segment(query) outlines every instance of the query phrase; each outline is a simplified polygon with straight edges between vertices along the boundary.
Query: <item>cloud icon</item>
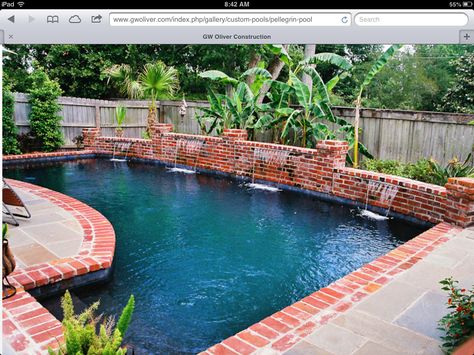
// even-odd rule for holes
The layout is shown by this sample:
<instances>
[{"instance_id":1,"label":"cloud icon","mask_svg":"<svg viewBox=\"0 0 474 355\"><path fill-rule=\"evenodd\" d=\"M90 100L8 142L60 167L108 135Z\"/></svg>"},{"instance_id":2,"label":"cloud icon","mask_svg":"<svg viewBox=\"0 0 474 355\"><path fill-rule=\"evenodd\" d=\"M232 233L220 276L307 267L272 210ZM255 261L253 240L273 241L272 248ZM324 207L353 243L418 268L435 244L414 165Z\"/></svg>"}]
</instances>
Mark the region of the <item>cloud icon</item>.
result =
<instances>
[{"instance_id":1,"label":"cloud icon","mask_svg":"<svg viewBox=\"0 0 474 355\"><path fill-rule=\"evenodd\" d=\"M81 23L81 19L78 15L74 15L69 18L69 23Z\"/></svg>"}]
</instances>

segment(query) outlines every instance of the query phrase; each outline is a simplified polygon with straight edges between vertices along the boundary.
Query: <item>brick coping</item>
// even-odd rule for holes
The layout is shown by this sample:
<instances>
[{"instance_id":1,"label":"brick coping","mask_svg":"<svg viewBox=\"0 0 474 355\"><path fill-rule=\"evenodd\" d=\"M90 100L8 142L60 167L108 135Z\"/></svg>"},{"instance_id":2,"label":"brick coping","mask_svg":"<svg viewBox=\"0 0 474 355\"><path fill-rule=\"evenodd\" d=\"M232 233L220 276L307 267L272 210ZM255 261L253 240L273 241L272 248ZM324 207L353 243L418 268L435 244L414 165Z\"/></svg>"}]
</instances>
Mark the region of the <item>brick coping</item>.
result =
<instances>
[{"instance_id":1,"label":"brick coping","mask_svg":"<svg viewBox=\"0 0 474 355\"><path fill-rule=\"evenodd\" d=\"M89 150L72 150L74 151L52 152L42 152L22 154L12 155L3 155L2 158L3 161L29 160L45 158L58 157L77 156L94 154L96 152Z\"/></svg>"},{"instance_id":2,"label":"brick coping","mask_svg":"<svg viewBox=\"0 0 474 355\"><path fill-rule=\"evenodd\" d=\"M8 344L16 353L45 353L49 345L55 347L63 340L61 323L44 308L26 291L99 270L111 268L115 249L115 232L109 221L101 214L89 206L71 197L52 190L25 182L7 179L8 183L14 188L18 188L47 200L70 213L83 228L83 242L77 255L72 257L56 259L48 263L42 263L15 270L8 278L19 290L14 297L3 301L3 341Z\"/></svg>"}]
</instances>

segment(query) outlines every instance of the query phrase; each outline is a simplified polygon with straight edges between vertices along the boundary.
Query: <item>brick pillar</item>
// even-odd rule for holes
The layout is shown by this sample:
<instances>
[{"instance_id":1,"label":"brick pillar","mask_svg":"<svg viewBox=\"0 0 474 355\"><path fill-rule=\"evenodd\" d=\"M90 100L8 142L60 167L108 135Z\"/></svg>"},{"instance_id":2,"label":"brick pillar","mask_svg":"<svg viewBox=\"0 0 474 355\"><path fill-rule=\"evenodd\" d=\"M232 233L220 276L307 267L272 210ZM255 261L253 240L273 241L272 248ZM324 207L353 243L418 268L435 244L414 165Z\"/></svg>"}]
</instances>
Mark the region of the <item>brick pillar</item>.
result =
<instances>
[{"instance_id":1,"label":"brick pillar","mask_svg":"<svg viewBox=\"0 0 474 355\"><path fill-rule=\"evenodd\" d=\"M317 143L316 148L318 151L318 155L322 157L327 164L331 169L336 168L340 168L345 167L346 156L348 152L349 148L348 143L344 141L332 140L322 140Z\"/></svg>"},{"instance_id":2,"label":"brick pillar","mask_svg":"<svg viewBox=\"0 0 474 355\"><path fill-rule=\"evenodd\" d=\"M220 145L220 153L217 158L216 161L219 167L218 169L226 172L234 174L236 170L236 159L239 154L238 152L239 142L246 141L248 138L248 132L244 129L224 129L222 135L222 142Z\"/></svg>"},{"instance_id":3,"label":"brick pillar","mask_svg":"<svg viewBox=\"0 0 474 355\"><path fill-rule=\"evenodd\" d=\"M173 131L173 124L155 123L151 128L151 135L153 155L153 158L161 160L163 159L163 151L162 153L163 145L163 137L164 135Z\"/></svg>"},{"instance_id":4,"label":"brick pillar","mask_svg":"<svg viewBox=\"0 0 474 355\"><path fill-rule=\"evenodd\" d=\"M449 178L448 182L445 186L447 194L447 203L445 217L445 221L455 224L462 227L466 227L474 224L474 178Z\"/></svg>"},{"instance_id":5,"label":"brick pillar","mask_svg":"<svg viewBox=\"0 0 474 355\"><path fill-rule=\"evenodd\" d=\"M89 150L96 150L96 138L100 136L100 128L83 128L82 132L84 139L83 143L84 145L84 149Z\"/></svg>"},{"instance_id":6,"label":"brick pillar","mask_svg":"<svg viewBox=\"0 0 474 355\"><path fill-rule=\"evenodd\" d=\"M349 149L348 143L344 141L332 140L322 140L317 143L316 148L315 161L319 177L317 180L319 189L324 192L329 193L333 192L333 184L336 172L335 169L345 167L346 156Z\"/></svg>"},{"instance_id":7,"label":"brick pillar","mask_svg":"<svg viewBox=\"0 0 474 355\"><path fill-rule=\"evenodd\" d=\"M224 129L223 132L222 136L231 140L246 140L248 139L248 135L247 130L243 129Z\"/></svg>"}]
</instances>

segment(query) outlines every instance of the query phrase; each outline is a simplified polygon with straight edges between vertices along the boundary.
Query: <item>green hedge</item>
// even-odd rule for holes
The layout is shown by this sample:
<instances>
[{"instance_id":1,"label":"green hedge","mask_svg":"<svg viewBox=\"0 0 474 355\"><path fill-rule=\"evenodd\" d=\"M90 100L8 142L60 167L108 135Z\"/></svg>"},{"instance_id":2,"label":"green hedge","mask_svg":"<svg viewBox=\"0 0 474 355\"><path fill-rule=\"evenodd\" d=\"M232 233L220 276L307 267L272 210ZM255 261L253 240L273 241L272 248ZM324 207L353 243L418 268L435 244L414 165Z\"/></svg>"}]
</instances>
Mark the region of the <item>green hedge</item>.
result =
<instances>
[{"instance_id":1,"label":"green hedge","mask_svg":"<svg viewBox=\"0 0 474 355\"><path fill-rule=\"evenodd\" d=\"M3 154L21 154L18 144L17 137L18 131L14 121L14 97L12 93L8 91L3 91L2 110L2 130L3 128L2 135L3 141L2 146L2 150Z\"/></svg>"},{"instance_id":2,"label":"green hedge","mask_svg":"<svg viewBox=\"0 0 474 355\"><path fill-rule=\"evenodd\" d=\"M36 69L32 75L32 85L29 91L29 102L31 106L31 111L29 117L31 133L40 143L40 150L48 152L56 150L62 146L64 142L62 133L60 129L60 123L63 118L57 114L62 109L57 100L62 92L58 83L49 79L46 73L41 69Z\"/></svg>"}]
</instances>

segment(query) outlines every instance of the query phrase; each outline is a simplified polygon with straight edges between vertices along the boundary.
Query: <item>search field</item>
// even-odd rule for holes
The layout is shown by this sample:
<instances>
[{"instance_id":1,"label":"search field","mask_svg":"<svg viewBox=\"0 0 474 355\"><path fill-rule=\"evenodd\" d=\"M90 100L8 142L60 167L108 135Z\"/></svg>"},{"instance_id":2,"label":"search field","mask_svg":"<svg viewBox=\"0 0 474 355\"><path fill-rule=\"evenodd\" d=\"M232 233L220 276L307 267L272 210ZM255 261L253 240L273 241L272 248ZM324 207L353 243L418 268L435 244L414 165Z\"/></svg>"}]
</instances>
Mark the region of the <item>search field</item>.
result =
<instances>
[{"instance_id":1,"label":"search field","mask_svg":"<svg viewBox=\"0 0 474 355\"><path fill-rule=\"evenodd\" d=\"M263 13L259 14L243 13L206 13L208 14L195 13L191 14L178 13L110 13L110 25L113 26L339 26L351 26L351 13Z\"/></svg>"},{"instance_id":2,"label":"search field","mask_svg":"<svg viewBox=\"0 0 474 355\"><path fill-rule=\"evenodd\" d=\"M355 17L355 24L359 26L370 26L409 27L414 26L418 27L429 26L443 27L456 26L465 26L468 22L468 16L463 13L358 13Z\"/></svg>"}]
</instances>

